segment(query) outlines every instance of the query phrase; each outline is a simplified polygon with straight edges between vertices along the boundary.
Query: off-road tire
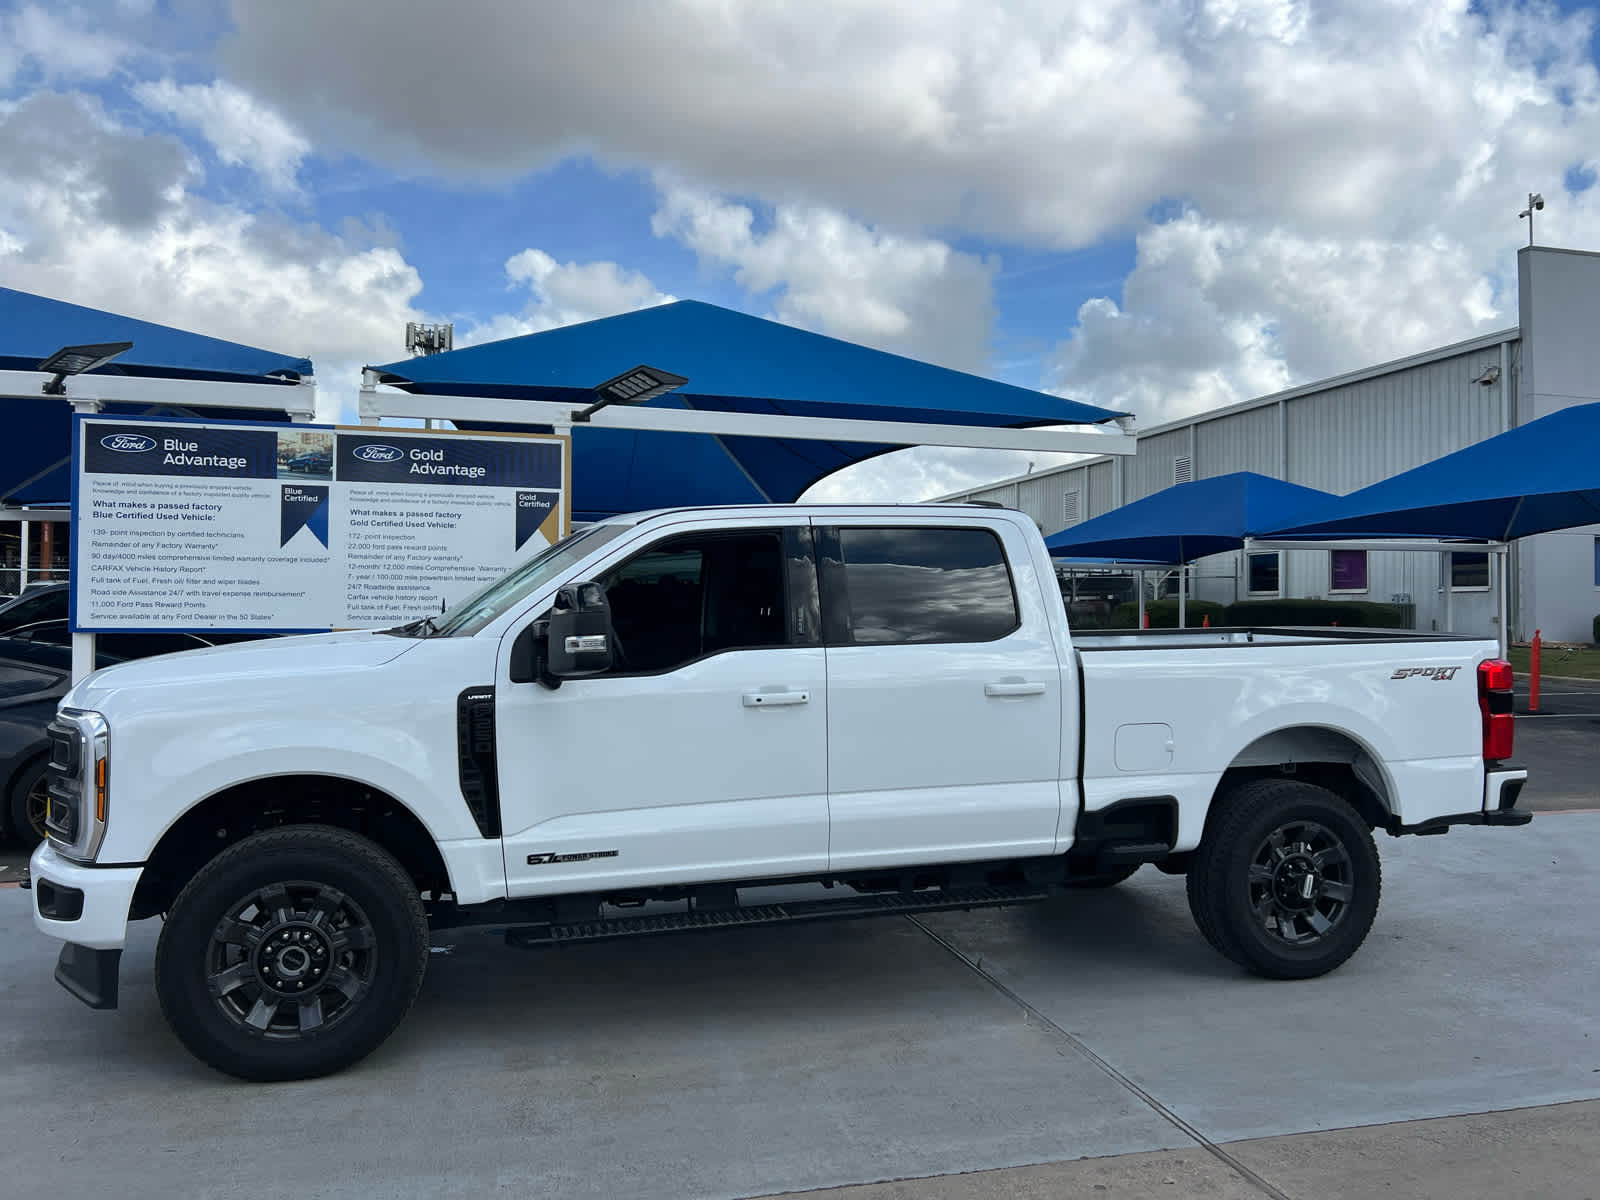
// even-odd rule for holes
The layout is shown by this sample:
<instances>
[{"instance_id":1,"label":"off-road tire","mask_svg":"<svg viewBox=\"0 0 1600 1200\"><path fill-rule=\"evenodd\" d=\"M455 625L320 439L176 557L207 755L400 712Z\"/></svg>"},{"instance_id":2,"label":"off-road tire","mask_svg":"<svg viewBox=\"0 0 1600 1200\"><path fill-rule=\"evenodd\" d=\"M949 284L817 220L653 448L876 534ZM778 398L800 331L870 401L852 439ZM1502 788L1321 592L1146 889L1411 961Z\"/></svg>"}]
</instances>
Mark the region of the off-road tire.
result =
<instances>
[{"instance_id":1,"label":"off-road tire","mask_svg":"<svg viewBox=\"0 0 1600 1200\"><path fill-rule=\"evenodd\" d=\"M1189 905L1199 931L1218 952L1246 969L1270 978L1293 979L1316 977L1340 966L1361 946L1376 916L1381 893L1381 865L1368 825L1345 799L1325 789L1294 779L1262 779L1243 784L1220 799L1186 877Z\"/></svg>"},{"instance_id":2,"label":"off-road tire","mask_svg":"<svg viewBox=\"0 0 1600 1200\"><path fill-rule=\"evenodd\" d=\"M0 834L6 831L30 853L45 837L44 818L47 800L43 791L48 762L46 757L41 756L28 764L19 772L7 795L5 820L0 820Z\"/></svg>"},{"instance_id":3,"label":"off-road tire","mask_svg":"<svg viewBox=\"0 0 1600 1200\"><path fill-rule=\"evenodd\" d=\"M170 908L156 950L155 985L163 1012L174 1033L193 1054L219 1071L250 1081L303 1079L331 1074L365 1057L389 1036L412 1005L420 987L428 957L427 922L414 881L386 850L348 830L301 824L256 833L226 849L190 879Z\"/></svg>"}]
</instances>

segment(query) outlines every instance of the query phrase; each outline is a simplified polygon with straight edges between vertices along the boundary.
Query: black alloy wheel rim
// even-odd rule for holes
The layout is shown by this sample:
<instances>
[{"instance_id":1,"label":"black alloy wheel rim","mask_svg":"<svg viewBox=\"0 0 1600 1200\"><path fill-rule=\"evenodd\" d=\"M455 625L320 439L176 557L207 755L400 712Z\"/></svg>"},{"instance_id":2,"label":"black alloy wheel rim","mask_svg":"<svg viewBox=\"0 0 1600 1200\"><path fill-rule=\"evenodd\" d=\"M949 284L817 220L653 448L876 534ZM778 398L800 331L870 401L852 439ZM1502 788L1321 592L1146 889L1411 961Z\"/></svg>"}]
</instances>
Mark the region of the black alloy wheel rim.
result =
<instances>
[{"instance_id":1,"label":"black alloy wheel rim","mask_svg":"<svg viewBox=\"0 0 1600 1200\"><path fill-rule=\"evenodd\" d=\"M232 906L213 930L207 950L206 983L219 1012L235 1027L272 1040L295 1040L323 1034L353 1013L371 985L377 958L375 933L365 913L351 897L329 886L302 880L263 886Z\"/></svg>"},{"instance_id":2,"label":"black alloy wheel rim","mask_svg":"<svg viewBox=\"0 0 1600 1200\"><path fill-rule=\"evenodd\" d=\"M1344 920L1354 897L1354 864L1344 842L1328 828L1313 821L1294 821L1281 824L1265 837L1252 857L1248 876L1249 902L1257 920L1267 935L1294 947L1311 947L1329 936Z\"/></svg>"},{"instance_id":3,"label":"black alloy wheel rim","mask_svg":"<svg viewBox=\"0 0 1600 1200\"><path fill-rule=\"evenodd\" d=\"M25 798L25 816L28 824L38 839L43 840L47 835L46 820L49 806L48 773L41 773L29 788Z\"/></svg>"}]
</instances>

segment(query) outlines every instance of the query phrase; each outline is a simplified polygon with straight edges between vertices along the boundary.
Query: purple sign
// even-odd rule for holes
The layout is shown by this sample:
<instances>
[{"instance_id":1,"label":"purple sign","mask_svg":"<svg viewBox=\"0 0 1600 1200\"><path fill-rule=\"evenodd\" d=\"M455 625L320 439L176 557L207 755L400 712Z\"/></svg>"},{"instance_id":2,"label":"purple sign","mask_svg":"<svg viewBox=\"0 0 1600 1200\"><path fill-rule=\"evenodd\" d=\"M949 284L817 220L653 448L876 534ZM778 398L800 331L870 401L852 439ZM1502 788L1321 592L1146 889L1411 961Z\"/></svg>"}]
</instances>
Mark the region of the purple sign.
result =
<instances>
[{"instance_id":1,"label":"purple sign","mask_svg":"<svg viewBox=\"0 0 1600 1200\"><path fill-rule=\"evenodd\" d=\"M1332 550L1332 561L1331 590L1364 592L1368 589L1367 570L1367 552L1362 550Z\"/></svg>"}]
</instances>

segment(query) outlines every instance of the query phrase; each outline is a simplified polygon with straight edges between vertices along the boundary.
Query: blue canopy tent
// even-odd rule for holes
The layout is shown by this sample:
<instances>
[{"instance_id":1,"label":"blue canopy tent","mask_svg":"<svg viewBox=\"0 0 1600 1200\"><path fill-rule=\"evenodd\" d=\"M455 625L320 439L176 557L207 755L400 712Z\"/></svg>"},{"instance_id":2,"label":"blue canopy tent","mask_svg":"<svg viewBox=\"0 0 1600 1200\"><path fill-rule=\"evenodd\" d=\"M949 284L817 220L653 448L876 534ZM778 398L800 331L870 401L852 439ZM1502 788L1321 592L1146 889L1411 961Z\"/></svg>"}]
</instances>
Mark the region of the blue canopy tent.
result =
<instances>
[{"instance_id":1,"label":"blue canopy tent","mask_svg":"<svg viewBox=\"0 0 1600 1200\"><path fill-rule=\"evenodd\" d=\"M1376 543L1379 548L1400 548L1402 539L1431 540L1441 554L1466 541L1483 545L1502 559L1496 588L1501 652L1509 645L1509 596L1504 547L1515 538L1600 523L1600 403L1568 407L1314 508L1261 534L1270 539L1325 542L1337 538ZM1451 589L1445 586L1445 627L1450 628Z\"/></svg>"},{"instance_id":2,"label":"blue canopy tent","mask_svg":"<svg viewBox=\"0 0 1600 1200\"><path fill-rule=\"evenodd\" d=\"M72 490L69 475L71 405L63 398L40 395L34 374L43 360L66 345L130 341L133 347L91 374L138 379L290 386L312 375L311 360L268 351L6 288L0 288L0 372L27 373L28 392L2 387L9 436L0 447L0 500L9 505L66 504ZM207 408L178 399L175 391L172 404L106 403L103 411L133 415L189 415L212 419L239 419L234 408ZM266 392L257 419L286 421L285 409L273 408Z\"/></svg>"},{"instance_id":3,"label":"blue canopy tent","mask_svg":"<svg viewBox=\"0 0 1600 1200\"><path fill-rule=\"evenodd\" d=\"M1329 493L1250 472L1239 472L1176 485L1047 537L1046 544L1052 556L1067 559L1113 559L1125 562L1153 562L1185 567L1196 559L1241 548L1249 537L1333 498ZM1185 623L1186 585L1180 576L1180 626Z\"/></svg>"},{"instance_id":4,"label":"blue canopy tent","mask_svg":"<svg viewBox=\"0 0 1600 1200\"><path fill-rule=\"evenodd\" d=\"M1247 539L1333 498L1329 493L1250 472L1238 472L1170 487L1048 537L1045 542L1053 556L1065 558L1107 558L1181 565L1202 557L1240 548Z\"/></svg>"},{"instance_id":5,"label":"blue canopy tent","mask_svg":"<svg viewBox=\"0 0 1600 1200\"><path fill-rule=\"evenodd\" d=\"M1600 523L1600 403L1568 407L1340 498L1328 498L1320 506L1258 533L1271 537L1424 538L1503 542L1543 532Z\"/></svg>"},{"instance_id":6,"label":"blue canopy tent","mask_svg":"<svg viewBox=\"0 0 1600 1200\"><path fill-rule=\"evenodd\" d=\"M380 382L419 396L557 401L578 409L594 400L595 385L642 363L688 377L684 387L646 402L650 409L1005 428L1110 422L1124 415L869 348L699 302L679 301L608 318L371 368ZM772 436L736 436L578 425L573 436L573 517L584 522L623 512L680 505L792 501L823 476L899 445ZM456 426L477 431L508 428L494 421L454 418Z\"/></svg>"}]
</instances>

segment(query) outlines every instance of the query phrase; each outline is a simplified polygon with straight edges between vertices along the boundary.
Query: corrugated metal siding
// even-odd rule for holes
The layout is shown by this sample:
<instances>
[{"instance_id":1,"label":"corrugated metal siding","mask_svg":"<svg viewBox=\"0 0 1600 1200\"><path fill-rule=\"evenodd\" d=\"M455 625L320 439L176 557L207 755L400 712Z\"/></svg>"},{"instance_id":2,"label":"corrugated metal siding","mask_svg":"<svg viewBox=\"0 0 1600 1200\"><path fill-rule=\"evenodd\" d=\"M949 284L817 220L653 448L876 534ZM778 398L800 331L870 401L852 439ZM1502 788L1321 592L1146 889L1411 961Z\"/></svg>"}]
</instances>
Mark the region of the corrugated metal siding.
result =
<instances>
[{"instance_id":1,"label":"corrugated metal siding","mask_svg":"<svg viewBox=\"0 0 1600 1200\"><path fill-rule=\"evenodd\" d=\"M1498 344L1285 400L1284 431L1287 435L1287 480L1343 494L1492 436L1503 429L1502 385L1515 393L1521 342L1510 342L1509 371L1498 384L1482 385L1475 381L1501 361ZM1242 470L1280 477L1282 445L1277 404L1194 422L1193 443L1188 425L1139 439L1138 454L1122 460L1127 500L1132 501L1172 486L1174 459L1194 451L1193 472L1196 480ZM1116 465L1107 460L969 494L1028 511L1048 534L1063 528L1062 493L1077 489L1082 520L1116 508ZM1368 592L1346 598L1415 604L1419 630L1444 628L1440 557L1436 553L1372 552L1368 559ZM1284 596L1330 596L1330 555L1323 549L1285 552L1281 579ZM1207 559L1196 573L1195 594L1225 602L1247 598L1239 553ZM1493 594L1459 593L1454 596L1452 626L1458 631L1493 632Z\"/></svg>"},{"instance_id":2,"label":"corrugated metal siding","mask_svg":"<svg viewBox=\"0 0 1600 1200\"><path fill-rule=\"evenodd\" d=\"M1279 475L1280 443L1278 406L1273 405L1197 424L1195 478L1209 478L1240 471L1250 471L1274 477Z\"/></svg>"},{"instance_id":3,"label":"corrugated metal siding","mask_svg":"<svg viewBox=\"0 0 1600 1200\"><path fill-rule=\"evenodd\" d=\"M1061 487L1058 481L1047 476L1036 479L1021 480L1016 486L1018 495L1016 506L1033 519L1047 535L1061 529L1062 517Z\"/></svg>"},{"instance_id":4,"label":"corrugated metal siding","mask_svg":"<svg viewBox=\"0 0 1600 1200\"><path fill-rule=\"evenodd\" d=\"M1189 453L1190 435L1188 427L1178 429L1140 439L1137 454L1126 460L1127 480L1127 498L1130 502L1172 486L1175 458Z\"/></svg>"},{"instance_id":5,"label":"corrugated metal siding","mask_svg":"<svg viewBox=\"0 0 1600 1200\"><path fill-rule=\"evenodd\" d=\"M1115 464L1111 462L1102 462L1089 465L1080 472L1087 479L1087 488L1085 517L1100 516L1118 506L1115 490Z\"/></svg>"},{"instance_id":6,"label":"corrugated metal siding","mask_svg":"<svg viewBox=\"0 0 1600 1200\"><path fill-rule=\"evenodd\" d=\"M1287 401L1288 480L1344 494L1494 435L1501 427L1499 386L1483 386L1473 381L1499 362L1498 348L1490 348Z\"/></svg>"}]
</instances>

